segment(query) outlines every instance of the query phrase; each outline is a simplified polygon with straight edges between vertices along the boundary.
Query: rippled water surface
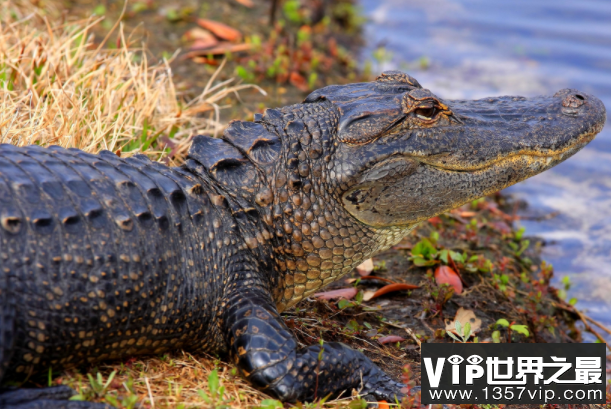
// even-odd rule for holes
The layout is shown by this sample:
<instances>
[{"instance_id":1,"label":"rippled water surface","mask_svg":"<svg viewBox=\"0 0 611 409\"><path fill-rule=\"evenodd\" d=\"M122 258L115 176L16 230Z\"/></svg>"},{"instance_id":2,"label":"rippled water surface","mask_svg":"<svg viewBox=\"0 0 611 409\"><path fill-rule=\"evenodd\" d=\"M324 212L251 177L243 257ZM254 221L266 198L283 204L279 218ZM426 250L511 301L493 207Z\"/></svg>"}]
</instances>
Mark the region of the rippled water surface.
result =
<instances>
[{"instance_id":1,"label":"rippled water surface","mask_svg":"<svg viewBox=\"0 0 611 409\"><path fill-rule=\"evenodd\" d=\"M361 0L365 13L371 19L366 32L368 45L363 58L370 59L374 50L382 46L392 54L391 58L378 58L373 64L373 70L401 69L410 73L425 87L444 98L479 98L492 95L518 95L529 96L554 93L561 88L575 88L598 96L611 111L611 1L605 0L495 0ZM509 193L527 201L529 206L523 215L540 216L559 211L559 216L542 221L521 221L529 234L543 237L549 243L544 249L544 258L554 265L557 280L568 275L574 285L569 295L579 298L578 307L587 309L593 318L611 325L611 127L609 123L596 140L572 158L553 169L508 189Z\"/></svg>"}]
</instances>

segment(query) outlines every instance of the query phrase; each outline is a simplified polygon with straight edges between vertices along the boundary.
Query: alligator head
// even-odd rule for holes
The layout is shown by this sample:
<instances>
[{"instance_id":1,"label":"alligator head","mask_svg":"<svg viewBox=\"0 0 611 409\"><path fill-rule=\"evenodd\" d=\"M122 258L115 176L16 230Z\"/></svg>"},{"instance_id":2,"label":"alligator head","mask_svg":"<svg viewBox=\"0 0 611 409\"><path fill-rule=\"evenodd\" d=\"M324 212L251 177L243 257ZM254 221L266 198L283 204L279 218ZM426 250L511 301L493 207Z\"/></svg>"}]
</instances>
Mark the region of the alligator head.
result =
<instances>
[{"instance_id":1,"label":"alligator head","mask_svg":"<svg viewBox=\"0 0 611 409\"><path fill-rule=\"evenodd\" d=\"M335 160L338 178L346 178L348 187L342 195L342 203L346 210L363 223L376 227L412 225L480 197L497 191L549 169L576 153L595 137L605 124L605 109L600 100L585 93L569 89L561 90L554 95L531 98L517 97L495 97L472 101L460 100L443 100L424 88L413 78L400 72L385 72L373 83L326 87L310 95L305 102L330 100L341 112L337 138L339 144Z\"/></svg>"},{"instance_id":2,"label":"alligator head","mask_svg":"<svg viewBox=\"0 0 611 409\"><path fill-rule=\"evenodd\" d=\"M601 100L582 92L566 89L549 96L531 98L515 97L496 97L473 101L443 100L424 88L413 78L400 72L384 72L375 82L326 87L310 94L302 104L268 110L251 122L233 122L221 139L201 138L194 142L190 155L205 166L210 174L223 186L236 214L245 209L260 222L245 230L252 247L273 247L273 259L282 278L272 283L280 311L350 271L364 259L394 244L421 221L540 173L573 155L591 141L604 125L606 114Z\"/></svg>"}]
</instances>

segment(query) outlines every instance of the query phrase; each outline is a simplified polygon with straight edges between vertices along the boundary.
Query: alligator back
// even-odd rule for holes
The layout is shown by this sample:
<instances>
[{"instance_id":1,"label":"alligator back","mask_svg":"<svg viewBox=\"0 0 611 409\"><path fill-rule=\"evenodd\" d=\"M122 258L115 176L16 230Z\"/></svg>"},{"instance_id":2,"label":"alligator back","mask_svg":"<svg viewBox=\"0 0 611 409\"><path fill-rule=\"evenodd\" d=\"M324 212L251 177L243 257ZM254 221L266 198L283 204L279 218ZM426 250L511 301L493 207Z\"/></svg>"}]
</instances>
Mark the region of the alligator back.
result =
<instances>
[{"instance_id":1,"label":"alligator back","mask_svg":"<svg viewBox=\"0 0 611 409\"><path fill-rule=\"evenodd\" d=\"M15 380L41 368L72 366L94 361L142 353L155 353L179 347L218 349L223 343L215 322L228 258L216 250L220 247L236 244L235 226L226 210L212 204L217 196L210 185L180 168L169 168L140 155L123 160L110 152L93 155L74 149L30 147L18 148L11 145L0 145L0 325L0 360L8 370L9 379Z\"/></svg>"}]
</instances>

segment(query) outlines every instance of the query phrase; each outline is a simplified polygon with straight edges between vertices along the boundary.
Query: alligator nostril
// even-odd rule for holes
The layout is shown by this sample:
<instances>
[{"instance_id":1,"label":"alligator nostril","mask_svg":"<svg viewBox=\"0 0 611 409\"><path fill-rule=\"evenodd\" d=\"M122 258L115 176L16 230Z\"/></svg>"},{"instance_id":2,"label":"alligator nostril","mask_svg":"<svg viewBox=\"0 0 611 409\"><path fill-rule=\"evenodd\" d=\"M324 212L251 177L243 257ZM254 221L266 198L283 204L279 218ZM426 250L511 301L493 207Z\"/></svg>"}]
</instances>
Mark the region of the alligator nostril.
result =
<instances>
[{"instance_id":1,"label":"alligator nostril","mask_svg":"<svg viewBox=\"0 0 611 409\"><path fill-rule=\"evenodd\" d=\"M586 98L583 95L575 93L576 94L570 94L566 96L562 103L563 107L570 108L577 108L581 106L586 102Z\"/></svg>"}]
</instances>

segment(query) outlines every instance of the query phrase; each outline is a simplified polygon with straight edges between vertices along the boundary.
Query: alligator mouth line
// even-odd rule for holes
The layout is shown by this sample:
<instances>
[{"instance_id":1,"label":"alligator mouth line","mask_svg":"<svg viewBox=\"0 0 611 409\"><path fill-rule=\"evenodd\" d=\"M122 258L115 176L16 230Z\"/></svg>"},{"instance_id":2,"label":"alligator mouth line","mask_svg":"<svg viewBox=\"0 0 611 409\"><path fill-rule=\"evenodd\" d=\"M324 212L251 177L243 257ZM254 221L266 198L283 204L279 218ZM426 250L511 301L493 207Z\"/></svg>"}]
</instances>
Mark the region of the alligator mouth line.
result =
<instances>
[{"instance_id":1,"label":"alligator mouth line","mask_svg":"<svg viewBox=\"0 0 611 409\"><path fill-rule=\"evenodd\" d=\"M441 170L460 173L463 172L474 172L486 170L496 165L504 164L519 159L530 158L534 161L538 158L545 159L548 164L555 159L561 159L567 154L579 150L592 141L595 137L602 129L602 125L597 125L591 130L580 135L571 145L556 151L548 153L543 153L531 151L519 151L503 157L498 158L480 165L467 168L457 169L450 166L444 166L438 163L432 163L423 158L409 156L410 159L415 160L425 165Z\"/></svg>"}]
</instances>

